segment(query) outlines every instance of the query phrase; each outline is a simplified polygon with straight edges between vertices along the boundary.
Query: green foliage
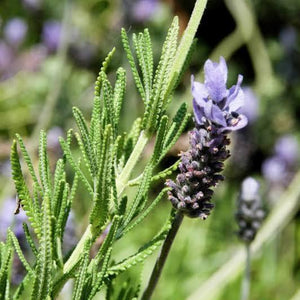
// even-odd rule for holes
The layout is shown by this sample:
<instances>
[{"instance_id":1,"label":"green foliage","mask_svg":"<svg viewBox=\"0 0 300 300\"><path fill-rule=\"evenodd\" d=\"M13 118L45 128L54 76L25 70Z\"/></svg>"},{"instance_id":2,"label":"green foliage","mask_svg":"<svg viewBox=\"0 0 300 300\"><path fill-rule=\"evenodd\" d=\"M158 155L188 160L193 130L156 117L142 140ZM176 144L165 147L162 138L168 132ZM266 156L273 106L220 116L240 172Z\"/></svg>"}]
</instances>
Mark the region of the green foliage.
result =
<instances>
[{"instance_id":1,"label":"green foliage","mask_svg":"<svg viewBox=\"0 0 300 300\"><path fill-rule=\"evenodd\" d=\"M9 231L7 243L0 244L1 255L0 292L4 295L10 294L9 276L13 250L14 248L27 272L23 281L15 292L14 299L19 299L26 294L32 299L51 299L56 297L64 285L70 278L75 278L72 299L93 299L103 286L113 287L118 275L138 264L142 264L163 242L170 228L170 221L160 227L159 233L132 255L117 263L111 258L116 240L123 238L147 217L166 194L167 189L163 189L152 201L150 195L151 183L168 175L176 168L177 164L157 173L156 168L183 131L189 116L185 105L181 106L173 119L167 116L166 110L168 101L175 87L170 81L170 72L174 64L177 46L178 26L178 19L175 18L169 30L162 50L162 54L155 72L151 38L148 30L133 35L133 46L135 54L131 51L128 38L124 28L121 34L124 48L130 64L137 89L145 106L143 118L138 117L133 123L128 133L120 132L121 110L126 97L126 71L121 67L117 69L114 84L110 82L110 77L107 73L108 67L112 60L115 48L109 54L103 63L96 81L94 102L90 121L84 117L83 111L76 107L72 108L78 131L68 130L66 138L58 138L64 155L52 165L47 147L47 136L44 130L40 132L38 158L38 175L35 170L33 161L28 153L21 137L17 134L11 150L11 158L12 172L19 201L19 208L26 212L30 225L23 224L25 236L34 256L34 261L29 263L12 231ZM74 199L80 197L77 187L79 182L90 201L89 224L79 243L66 257L63 253L64 235L66 224ZM133 299L137 297L141 285L131 284L129 278L118 292L107 294L107 299ZM152 137L155 138L154 148L143 169L137 169L140 173L135 180L131 178L143 152ZM96 243L101 238L100 246L91 252ZM18 154L17 142L19 145L22 158ZM71 166L71 174L65 172ZM77 143L73 143L74 136ZM172 85L172 91L168 90Z\"/></svg>"}]
</instances>

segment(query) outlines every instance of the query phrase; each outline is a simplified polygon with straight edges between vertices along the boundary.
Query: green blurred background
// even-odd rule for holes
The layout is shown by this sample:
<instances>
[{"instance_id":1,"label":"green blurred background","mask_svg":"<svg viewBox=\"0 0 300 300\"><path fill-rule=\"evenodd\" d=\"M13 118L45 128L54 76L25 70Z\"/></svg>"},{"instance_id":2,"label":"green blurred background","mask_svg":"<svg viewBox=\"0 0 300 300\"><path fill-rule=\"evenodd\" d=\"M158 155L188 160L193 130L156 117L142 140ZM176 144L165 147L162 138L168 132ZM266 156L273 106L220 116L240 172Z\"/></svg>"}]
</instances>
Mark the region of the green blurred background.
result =
<instances>
[{"instance_id":1,"label":"green blurred background","mask_svg":"<svg viewBox=\"0 0 300 300\"><path fill-rule=\"evenodd\" d=\"M209 0L197 34L198 41L190 65L177 91L170 114L185 100L191 109L190 75L194 74L199 80L203 79L202 67L207 57L218 61L220 54L227 59L229 70L229 85L234 84L238 74L243 74L247 107L244 112L249 117L249 126L232 137L232 156L225 169L226 181L218 187L214 200L216 207L207 221L185 219L176 240L154 298L178 300L186 299L193 294L196 299L202 300L201 286L208 278L235 254L240 245L235 233L237 229L234 218L237 196L241 181L248 176L254 176L260 180L266 215L272 210L290 184L298 168L299 153L298 148L300 117L300 0ZM0 5L0 225L0 239L4 240L7 226L14 222L16 231L18 223L13 215L15 196L10 173L9 158L10 146L15 133L21 134L32 154L37 154L38 134L42 128L49 132L48 143L52 163L62 154L58 142L58 136L64 136L67 129L75 127L72 117L72 106L78 106L89 120L93 98L93 85L102 62L108 52L115 46L117 50L110 68L112 81L117 67L121 65L128 70L127 88L121 126L126 131L143 110L142 101L138 98L120 40L120 28L124 27L129 35L148 26L153 41L155 58L157 63L165 35L174 15L179 15L182 33L187 23L195 1L189 0L121 0L117 1L93 0L1 0ZM274 299L279 300L289 299L296 293L300 280L300 214L296 205L287 225L263 245L253 261L251 299L264 300ZM152 214L127 239L120 241L114 254L117 260L133 253L157 231L169 214L170 204L164 199ZM73 210L73 222L70 229L70 244L75 243L86 225L90 203L81 185ZM163 162L161 168L166 167L176 160L178 153L187 148L188 139L185 133ZM241 277L239 276L220 292L220 299L238 299ZM144 285L155 260L154 254L145 265L143 273L139 267L133 270L137 279L142 275ZM22 278L22 270L16 261L15 284ZM162 182L153 187L153 197L163 187ZM194 125L191 119L189 130Z\"/></svg>"}]
</instances>

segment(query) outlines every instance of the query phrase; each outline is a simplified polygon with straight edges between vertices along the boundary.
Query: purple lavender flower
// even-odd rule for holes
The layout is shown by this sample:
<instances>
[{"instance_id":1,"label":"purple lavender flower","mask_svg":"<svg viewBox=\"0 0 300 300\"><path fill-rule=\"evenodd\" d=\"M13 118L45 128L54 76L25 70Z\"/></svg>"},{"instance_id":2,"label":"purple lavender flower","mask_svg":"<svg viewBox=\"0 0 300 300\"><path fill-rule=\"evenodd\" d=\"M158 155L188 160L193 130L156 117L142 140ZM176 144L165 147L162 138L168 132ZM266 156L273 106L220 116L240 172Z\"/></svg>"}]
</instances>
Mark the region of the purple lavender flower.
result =
<instances>
[{"instance_id":1,"label":"purple lavender flower","mask_svg":"<svg viewBox=\"0 0 300 300\"><path fill-rule=\"evenodd\" d=\"M6 235L7 230L9 226L13 226L15 235L19 237L23 236L23 229L22 225L27 219L25 212L22 209L19 214L15 215L14 212L16 208L16 203L15 199L9 198L5 199L1 205L0 224L0 240L4 240Z\"/></svg>"},{"instance_id":2,"label":"purple lavender flower","mask_svg":"<svg viewBox=\"0 0 300 300\"><path fill-rule=\"evenodd\" d=\"M238 113L239 109L244 105L244 97L243 92L240 86L243 78L241 74L238 77L237 84L228 89L226 86L228 72L225 58L221 57L219 63L212 62L211 60L207 60L204 65L205 79L204 84L194 81L192 76L192 89L194 113L195 119L198 125L202 125L207 121L216 125L219 132L227 131L227 132L241 129L247 125L247 118L243 115Z\"/></svg>"},{"instance_id":3,"label":"purple lavender flower","mask_svg":"<svg viewBox=\"0 0 300 300\"><path fill-rule=\"evenodd\" d=\"M10 20L9 20L5 26L4 29L4 36L7 42L11 45L17 47L21 45L25 38L27 31L27 24L20 18L14 18Z\"/></svg>"},{"instance_id":4,"label":"purple lavender flower","mask_svg":"<svg viewBox=\"0 0 300 300\"><path fill-rule=\"evenodd\" d=\"M241 239L248 243L254 240L256 234L261 225L265 214L262 208L261 198L259 194L259 184L253 177L247 177L242 183L240 194L238 200L238 207L236 215L236 219L239 226L238 234Z\"/></svg>"},{"instance_id":5,"label":"purple lavender flower","mask_svg":"<svg viewBox=\"0 0 300 300\"><path fill-rule=\"evenodd\" d=\"M265 179L271 183L277 183L285 181L285 179L287 175L285 162L281 159L278 157L274 156L265 160L262 165L262 173Z\"/></svg>"},{"instance_id":6,"label":"purple lavender flower","mask_svg":"<svg viewBox=\"0 0 300 300\"><path fill-rule=\"evenodd\" d=\"M296 138L292 135L287 135L283 136L276 142L275 147L275 154L281 158L283 160L289 165L293 165L297 162L299 155L299 146Z\"/></svg>"},{"instance_id":7,"label":"purple lavender flower","mask_svg":"<svg viewBox=\"0 0 300 300\"><path fill-rule=\"evenodd\" d=\"M43 42L50 52L53 52L57 50L60 41L61 29L61 23L57 21L51 20L50 21L46 21L43 28L42 37Z\"/></svg>"},{"instance_id":8,"label":"purple lavender flower","mask_svg":"<svg viewBox=\"0 0 300 300\"><path fill-rule=\"evenodd\" d=\"M237 113L243 104L243 95L240 85L243 77L240 74L237 85L227 90L226 86L227 76L227 67L224 58L220 58L220 64L213 63L209 59L205 64L205 84L192 81L192 90L196 128L190 132L190 148L187 152L181 153L181 161L179 165L180 173L176 178L176 182L167 179L166 185L171 189L168 192L168 197L175 209L188 216L193 218L198 217L205 220L214 206L211 202L211 198L214 192L211 188L216 186L218 182L224 179L220 174L224 166L223 162L231 155L226 147L230 142L226 135L229 131L237 130L243 127L247 124L247 118Z\"/></svg>"},{"instance_id":9,"label":"purple lavender flower","mask_svg":"<svg viewBox=\"0 0 300 300\"><path fill-rule=\"evenodd\" d=\"M291 135L283 135L276 143L274 149L275 154L271 157L265 160L262 166L262 173L266 180L271 184L276 184L277 188L287 186L293 176L298 160L299 156L298 143L295 137ZM278 192L276 196L278 196Z\"/></svg>"},{"instance_id":10,"label":"purple lavender flower","mask_svg":"<svg viewBox=\"0 0 300 300\"><path fill-rule=\"evenodd\" d=\"M157 0L138 0L136 4L134 5L133 10L133 16L136 21L140 22L149 20L153 15L155 12L157 8L158 2Z\"/></svg>"}]
</instances>

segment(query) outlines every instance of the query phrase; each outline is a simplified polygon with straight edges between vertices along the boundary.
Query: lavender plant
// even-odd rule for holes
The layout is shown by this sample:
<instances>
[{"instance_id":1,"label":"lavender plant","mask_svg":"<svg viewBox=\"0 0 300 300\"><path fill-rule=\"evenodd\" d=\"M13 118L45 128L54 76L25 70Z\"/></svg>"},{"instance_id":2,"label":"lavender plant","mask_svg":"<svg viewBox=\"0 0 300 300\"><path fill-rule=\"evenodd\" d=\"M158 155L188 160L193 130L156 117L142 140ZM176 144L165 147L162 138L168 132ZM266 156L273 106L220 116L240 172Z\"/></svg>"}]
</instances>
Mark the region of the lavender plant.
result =
<instances>
[{"instance_id":1,"label":"lavender plant","mask_svg":"<svg viewBox=\"0 0 300 300\"><path fill-rule=\"evenodd\" d=\"M199 218L205 220L214 206L211 202L213 191L211 188L216 186L224 177L219 174L223 169L224 165L223 163L230 155L229 151L226 147L231 142L226 134L240 129L247 125L247 118L243 115L238 113L239 109L243 106L244 97L241 85L243 77L239 74L237 84L228 89L226 85L228 71L225 59L221 57L218 63L207 60L204 66L205 78L204 84L196 82L192 76L192 89L195 127L190 133L190 148L187 152L181 153L181 160L179 164L179 173L176 178L176 183L170 179L166 181L166 186L169 187L168 193L168 197L176 212L171 229L168 234L154 268L148 285L143 295L142 300L150 299L155 288L172 244L184 216L195 218Z\"/></svg>"},{"instance_id":2,"label":"lavender plant","mask_svg":"<svg viewBox=\"0 0 300 300\"><path fill-rule=\"evenodd\" d=\"M79 131L68 130L66 138L59 139L64 156L57 161L53 172L49 159L46 132L42 130L39 137L38 173L21 136L17 134L11 149L11 159L12 175L17 193L18 203L15 213L25 210L30 226L24 226L25 235L34 257L30 261L22 251L18 239L12 231L8 230L6 242L0 242L0 298L11 299L55 299L63 287L70 279L74 280L72 299L93 299L100 290L107 286L107 299L132 299L138 295L139 284L130 285L128 280L126 297L122 291L113 292L116 278L122 273L137 264L141 263L161 245L170 230L172 215L153 238L132 255L116 262L111 254L117 240L123 238L143 220L163 197L167 189L163 189L152 202L149 198L149 192L152 184L155 180L164 178L177 168L176 164L160 172L156 171L156 167L179 137L185 126L189 117L185 103L181 105L171 120L166 112L176 87L189 59L194 36L201 18L206 2L198 0L188 26L178 46L178 19L174 18L163 46L161 58L154 73L154 68L151 39L147 29L137 35L132 35L133 53L126 31L122 30L122 41L133 75L136 86L145 108L143 116L136 119L129 133L121 132L119 126L126 87L126 70L120 67L116 72L114 86L109 80L107 70L115 52L114 47L103 63L95 85L95 95L91 119L89 123L77 107L73 107L73 114ZM74 198L80 197L77 188L79 183L84 187L91 201L91 209L87 228L76 246L68 256L63 251L67 222ZM10 282L13 254L15 250L27 273L16 290L12 289ZM132 178L132 173L145 147L155 135L155 144L152 154L138 178ZM90 257L91 249L99 235L103 238L100 249ZM69 165L73 169L73 177L67 176L66 169ZM73 150L73 136L79 145ZM73 152L79 148L80 152L79 159Z\"/></svg>"}]
</instances>

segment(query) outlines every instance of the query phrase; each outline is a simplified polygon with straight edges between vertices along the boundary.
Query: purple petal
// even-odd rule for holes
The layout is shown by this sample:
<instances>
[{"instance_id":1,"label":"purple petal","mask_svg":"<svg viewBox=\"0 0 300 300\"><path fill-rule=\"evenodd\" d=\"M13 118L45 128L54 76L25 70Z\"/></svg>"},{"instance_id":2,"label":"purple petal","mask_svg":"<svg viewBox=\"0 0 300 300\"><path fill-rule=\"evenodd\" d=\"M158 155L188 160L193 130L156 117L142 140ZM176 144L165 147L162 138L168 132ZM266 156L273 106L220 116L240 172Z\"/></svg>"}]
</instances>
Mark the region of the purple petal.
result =
<instances>
[{"instance_id":1,"label":"purple petal","mask_svg":"<svg viewBox=\"0 0 300 300\"><path fill-rule=\"evenodd\" d=\"M194 81L194 76L191 77L192 89L192 94L197 104L201 107L202 107L205 105L206 101L205 101L208 97L209 95L207 90L204 84Z\"/></svg>"},{"instance_id":2,"label":"purple petal","mask_svg":"<svg viewBox=\"0 0 300 300\"><path fill-rule=\"evenodd\" d=\"M211 97L215 102L219 102L220 101L226 97L228 92L226 86L227 78L227 74L228 72L226 62L224 58L220 57L219 63L212 62L211 60L207 60L205 63L204 67L205 77L205 86Z\"/></svg>"},{"instance_id":3,"label":"purple petal","mask_svg":"<svg viewBox=\"0 0 300 300\"><path fill-rule=\"evenodd\" d=\"M196 121L199 125L203 124L202 120L202 116L203 118L204 116L203 108L202 110L196 102L194 98L193 100L193 104L194 116Z\"/></svg>"},{"instance_id":4,"label":"purple petal","mask_svg":"<svg viewBox=\"0 0 300 300\"><path fill-rule=\"evenodd\" d=\"M211 111L211 121L212 121L220 125L224 126L228 125L226 123L226 120L221 109L218 106L214 105L213 104Z\"/></svg>"},{"instance_id":5,"label":"purple petal","mask_svg":"<svg viewBox=\"0 0 300 300\"><path fill-rule=\"evenodd\" d=\"M239 90L236 96L231 102L226 105L228 105L228 109L229 113L234 112L236 112L244 106L244 94L242 89L239 89Z\"/></svg>"},{"instance_id":6,"label":"purple petal","mask_svg":"<svg viewBox=\"0 0 300 300\"><path fill-rule=\"evenodd\" d=\"M247 125L248 123L248 119L243 115L241 114L237 117L239 118L233 119L233 120L232 124L226 127L222 128L219 130L220 132L227 131L235 131L241 129Z\"/></svg>"},{"instance_id":7,"label":"purple petal","mask_svg":"<svg viewBox=\"0 0 300 300\"><path fill-rule=\"evenodd\" d=\"M243 76L242 75L238 75L238 77L237 84L233 86L229 89L229 94L225 105L229 107L232 102L234 102L237 97L239 97L239 94L241 90L241 87L240 87L243 80Z\"/></svg>"}]
</instances>

